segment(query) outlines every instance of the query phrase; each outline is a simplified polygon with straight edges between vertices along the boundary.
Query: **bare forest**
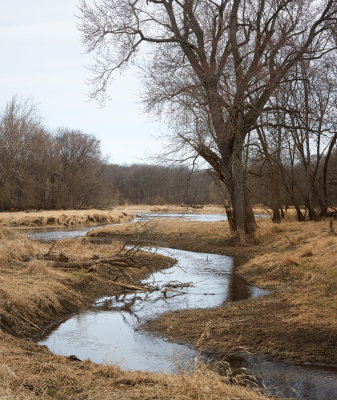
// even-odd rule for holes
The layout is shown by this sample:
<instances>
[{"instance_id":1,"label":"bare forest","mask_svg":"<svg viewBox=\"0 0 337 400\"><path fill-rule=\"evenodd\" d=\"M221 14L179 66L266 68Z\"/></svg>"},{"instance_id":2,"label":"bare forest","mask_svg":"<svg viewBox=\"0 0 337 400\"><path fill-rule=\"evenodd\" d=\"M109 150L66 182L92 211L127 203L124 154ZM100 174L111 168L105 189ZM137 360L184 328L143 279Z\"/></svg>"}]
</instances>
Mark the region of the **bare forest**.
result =
<instances>
[{"instance_id":1,"label":"bare forest","mask_svg":"<svg viewBox=\"0 0 337 400\"><path fill-rule=\"evenodd\" d=\"M0 115L0 211L16 211L36 209L78 209L92 207L107 207L126 204L182 204L191 205L221 202L216 186L210 177L202 172L193 173L186 167L170 167L145 165L120 166L109 164L102 154L100 142L93 136L80 131L62 128L52 132L47 131L42 125L36 108L28 101L23 101L13 98L3 109Z\"/></svg>"},{"instance_id":2,"label":"bare forest","mask_svg":"<svg viewBox=\"0 0 337 400\"><path fill-rule=\"evenodd\" d=\"M40 120L37 109L28 101L23 102L13 97L3 109L0 116L0 211L12 211L38 209L75 209L133 204L181 204L191 206L202 204L225 204L226 190L217 178L214 170L208 168L193 170L186 166L140 165L123 166L111 164L103 157L99 140L92 135L65 128L50 132L46 130ZM317 78L314 83L299 81L293 91L285 92L277 98L281 108L270 113L267 124L262 124L249 134L245 146L245 175L251 203L272 209L274 222L279 222L287 208L295 207L299 220L309 219L314 220L334 212L337 202L336 96L332 78L314 71ZM285 102L295 104L292 112L286 112Z\"/></svg>"}]
</instances>

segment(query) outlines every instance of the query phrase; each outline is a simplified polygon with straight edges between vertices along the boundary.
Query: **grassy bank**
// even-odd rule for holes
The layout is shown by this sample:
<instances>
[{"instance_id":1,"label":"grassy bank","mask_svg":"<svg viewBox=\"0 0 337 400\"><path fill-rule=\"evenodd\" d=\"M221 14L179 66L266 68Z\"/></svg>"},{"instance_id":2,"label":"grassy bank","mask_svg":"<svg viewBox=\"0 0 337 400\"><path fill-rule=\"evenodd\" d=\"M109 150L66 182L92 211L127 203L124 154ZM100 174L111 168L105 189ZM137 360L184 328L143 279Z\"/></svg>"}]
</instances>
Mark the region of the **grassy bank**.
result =
<instances>
[{"instance_id":1,"label":"grassy bank","mask_svg":"<svg viewBox=\"0 0 337 400\"><path fill-rule=\"evenodd\" d=\"M73 361L65 357L52 355L47 348L35 345L27 340L22 340L0 333L0 396L2 400L64 399L79 400L113 400L157 399L174 400L194 399L199 400L266 400L267 397L236 385L228 385L227 379L209 370L202 367L192 374L168 375L157 373L133 372L123 371L116 366L99 365L86 361Z\"/></svg>"},{"instance_id":2,"label":"grassy bank","mask_svg":"<svg viewBox=\"0 0 337 400\"><path fill-rule=\"evenodd\" d=\"M105 228L90 232L90 236L122 238L131 238L135 241L151 242L158 241L159 245L189 250L240 256L244 261L239 268L239 272L252 284L273 290L271 294L265 297L225 305L209 310L192 310L169 313L148 324L148 328L177 341L192 343L200 348L213 350L224 354L247 351L300 362L323 363L336 364L337 320L335 316L337 312L337 236L329 233L329 221L309 222L284 221L279 225L273 225L269 219L258 219L259 228L255 245L245 248L236 248L229 246L230 240L228 229L225 223L207 223L175 221L169 219L142 224Z\"/></svg>"},{"instance_id":3,"label":"grassy bank","mask_svg":"<svg viewBox=\"0 0 337 400\"><path fill-rule=\"evenodd\" d=\"M124 210L120 209L116 210L101 210L92 209L88 210L53 210L17 212L0 212L0 226L17 227L37 227L60 226L75 226L86 225L111 224L125 222L132 220L133 216L126 214Z\"/></svg>"},{"instance_id":4,"label":"grassy bank","mask_svg":"<svg viewBox=\"0 0 337 400\"><path fill-rule=\"evenodd\" d=\"M233 384L230 377L223 377L201 366L191 374L182 373L178 376L170 375L123 371L116 366L98 365L88 361L75 361L66 357L53 355L46 347L36 345L30 338L34 335L40 334L48 325L88 306L98 296L112 294L116 289L113 284L117 278L120 284L134 284L151 272L171 266L175 261L167 257L137 251L132 257L129 265L96 263L100 258L119 257L118 260L126 260L122 257L125 252L120 242L114 241L109 244L98 244L72 240L62 240L52 247L49 243L39 243L31 241L8 228L1 228L0 234L0 400L63 399L81 400L88 399L220 399L262 400L268 398L255 392ZM81 267L87 260L92 261L92 266ZM65 264L72 266L78 264L79 268L66 268Z\"/></svg>"}]
</instances>

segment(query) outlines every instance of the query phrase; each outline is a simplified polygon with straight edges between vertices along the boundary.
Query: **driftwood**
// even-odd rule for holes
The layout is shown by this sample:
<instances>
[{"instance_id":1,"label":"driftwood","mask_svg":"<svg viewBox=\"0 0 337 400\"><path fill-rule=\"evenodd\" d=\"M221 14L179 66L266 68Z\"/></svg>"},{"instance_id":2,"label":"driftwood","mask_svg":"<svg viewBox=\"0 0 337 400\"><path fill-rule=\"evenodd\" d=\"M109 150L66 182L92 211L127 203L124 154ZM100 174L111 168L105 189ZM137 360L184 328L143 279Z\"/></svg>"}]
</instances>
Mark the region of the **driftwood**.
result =
<instances>
[{"instance_id":1,"label":"driftwood","mask_svg":"<svg viewBox=\"0 0 337 400\"><path fill-rule=\"evenodd\" d=\"M329 225L329 232L330 234L334 234L334 229L333 218L331 218Z\"/></svg>"},{"instance_id":2,"label":"driftwood","mask_svg":"<svg viewBox=\"0 0 337 400\"><path fill-rule=\"evenodd\" d=\"M74 261L70 261L69 257L62 253L56 254L51 254L49 252L45 254L37 254L36 257L38 259L43 260L48 262L49 266L56 268L77 269L88 268L96 264L106 264L118 267L127 267L138 268L134 260L131 255L125 254L118 254L113 256L100 258L99 256L95 256L90 259Z\"/></svg>"},{"instance_id":3,"label":"driftwood","mask_svg":"<svg viewBox=\"0 0 337 400\"><path fill-rule=\"evenodd\" d=\"M108 280L105 281L112 284L112 285L127 289L131 290L144 291L148 291L150 288L151 287L145 286L144 287L132 285L119 282Z\"/></svg>"},{"instance_id":4,"label":"driftwood","mask_svg":"<svg viewBox=\"0 0 337 400\"><path fill-rule=\"evenodd\" d=\"M167 287L163 288L158 287L149 285L145 285L139 286L127 284L115 281L108 280L106 281L110 283L113 285L130 290L144 291L148 291L152 292L156 291L160 291L164 293L165 296L168 291L174 292L180 294L186 294L186 292L184 292Z\"/></svg>"},{"instance_id":5,"label":"driftwood","mask_svg":"<svg viewBox=\"0 0 337 400\"><path fill-rule=\"evenodd\" d=\"M131 259L120 256L116 256L112 257L95 259L80 261L71 261L67 262L61 261L45 260L50 262L50 266L55 268L76 269L88 268L96 264L107 264L118 267L135 267L135 263Z\"/></svg>"}]
</instances>

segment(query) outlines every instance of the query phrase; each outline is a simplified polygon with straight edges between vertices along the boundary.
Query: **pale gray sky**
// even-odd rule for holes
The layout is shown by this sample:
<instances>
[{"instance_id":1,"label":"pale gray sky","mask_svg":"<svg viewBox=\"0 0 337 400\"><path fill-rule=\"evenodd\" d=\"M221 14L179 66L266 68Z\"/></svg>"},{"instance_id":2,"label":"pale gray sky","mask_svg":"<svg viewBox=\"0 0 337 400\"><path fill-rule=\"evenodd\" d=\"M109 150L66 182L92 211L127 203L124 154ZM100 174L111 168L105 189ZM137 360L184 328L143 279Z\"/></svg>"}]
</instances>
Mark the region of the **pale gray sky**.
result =
<instances>
[{"instance_id":1,"label":"pale gray sky","mask_svg":"<svg viewBox=\"0 0 337 400\"><path fill-rule=\"evenodd\" d=\"M154 152L159 152L161 145L160 140L156 139L165 130L165 126L151 120L149 115L144 113L139 100L140 84L130 71L121 74L117 73L109 89L110 101L101 109L96 101L90 101L87 95L89 88L85 83L86 78L90 78L90 72L84 67L92 62L91 58L87 55L80 41L80 35L76 28L77 0L60 0L56 1L46 0L0 0L1 7L0 20L0 52L1 56L0 71L0 107L3 108L6 102L16 95L23 98L31 98L37 105L46 126L51 129L62 127L77 129L93 134L101 140L103 153L110 156L110 161L116 163L146 162L145 158Z\"/></svg>"}]
</instances>

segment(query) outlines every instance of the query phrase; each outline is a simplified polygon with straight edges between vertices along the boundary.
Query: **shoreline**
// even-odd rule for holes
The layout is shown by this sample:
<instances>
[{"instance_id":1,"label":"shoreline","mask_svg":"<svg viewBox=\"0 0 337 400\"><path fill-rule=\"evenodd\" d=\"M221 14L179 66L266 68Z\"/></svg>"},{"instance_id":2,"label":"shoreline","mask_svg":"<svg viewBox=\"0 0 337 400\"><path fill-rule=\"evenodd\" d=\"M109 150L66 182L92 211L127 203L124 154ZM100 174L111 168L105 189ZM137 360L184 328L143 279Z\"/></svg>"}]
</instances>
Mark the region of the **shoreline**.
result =
<instances>
[{"instance_id":1,"label":"shoreline","mask_svg":"<svg viewBox=\"0 0 337 400\"><path fill-rule=\"evenodd\" d=\"M88 237L111 238L126 238L145 241L156 238L174 248L245 257L247 261L238 266L238 271L250 284L271 290L272 294L262 297L223 305L214 309L179 311L165 314L145 324L146 329L161 336L180 343L194 345L197 349L232 354L243 348L248 352L258 354L271 359L285 360L298 365L309 363L316 365L324 363L337 366L337 356L334 351L337 335L337 322L330 318L329 310L333 307L337 309L337 273L335 274L337 247L337 238L327 234L328 222L288 222L278 225L273 224L269 221L258 221L264 231L258 239L260 243L249 248L235 248L226 246L228 238L226 234L221 238L218 233L224 229L224 224L218 223L213 224L164 220L148 223L134 233L135 227L116 227L102 228L89 233ZM332 254L323 258L327 242L333 249Z\"/></svg>"}]
</instances>

